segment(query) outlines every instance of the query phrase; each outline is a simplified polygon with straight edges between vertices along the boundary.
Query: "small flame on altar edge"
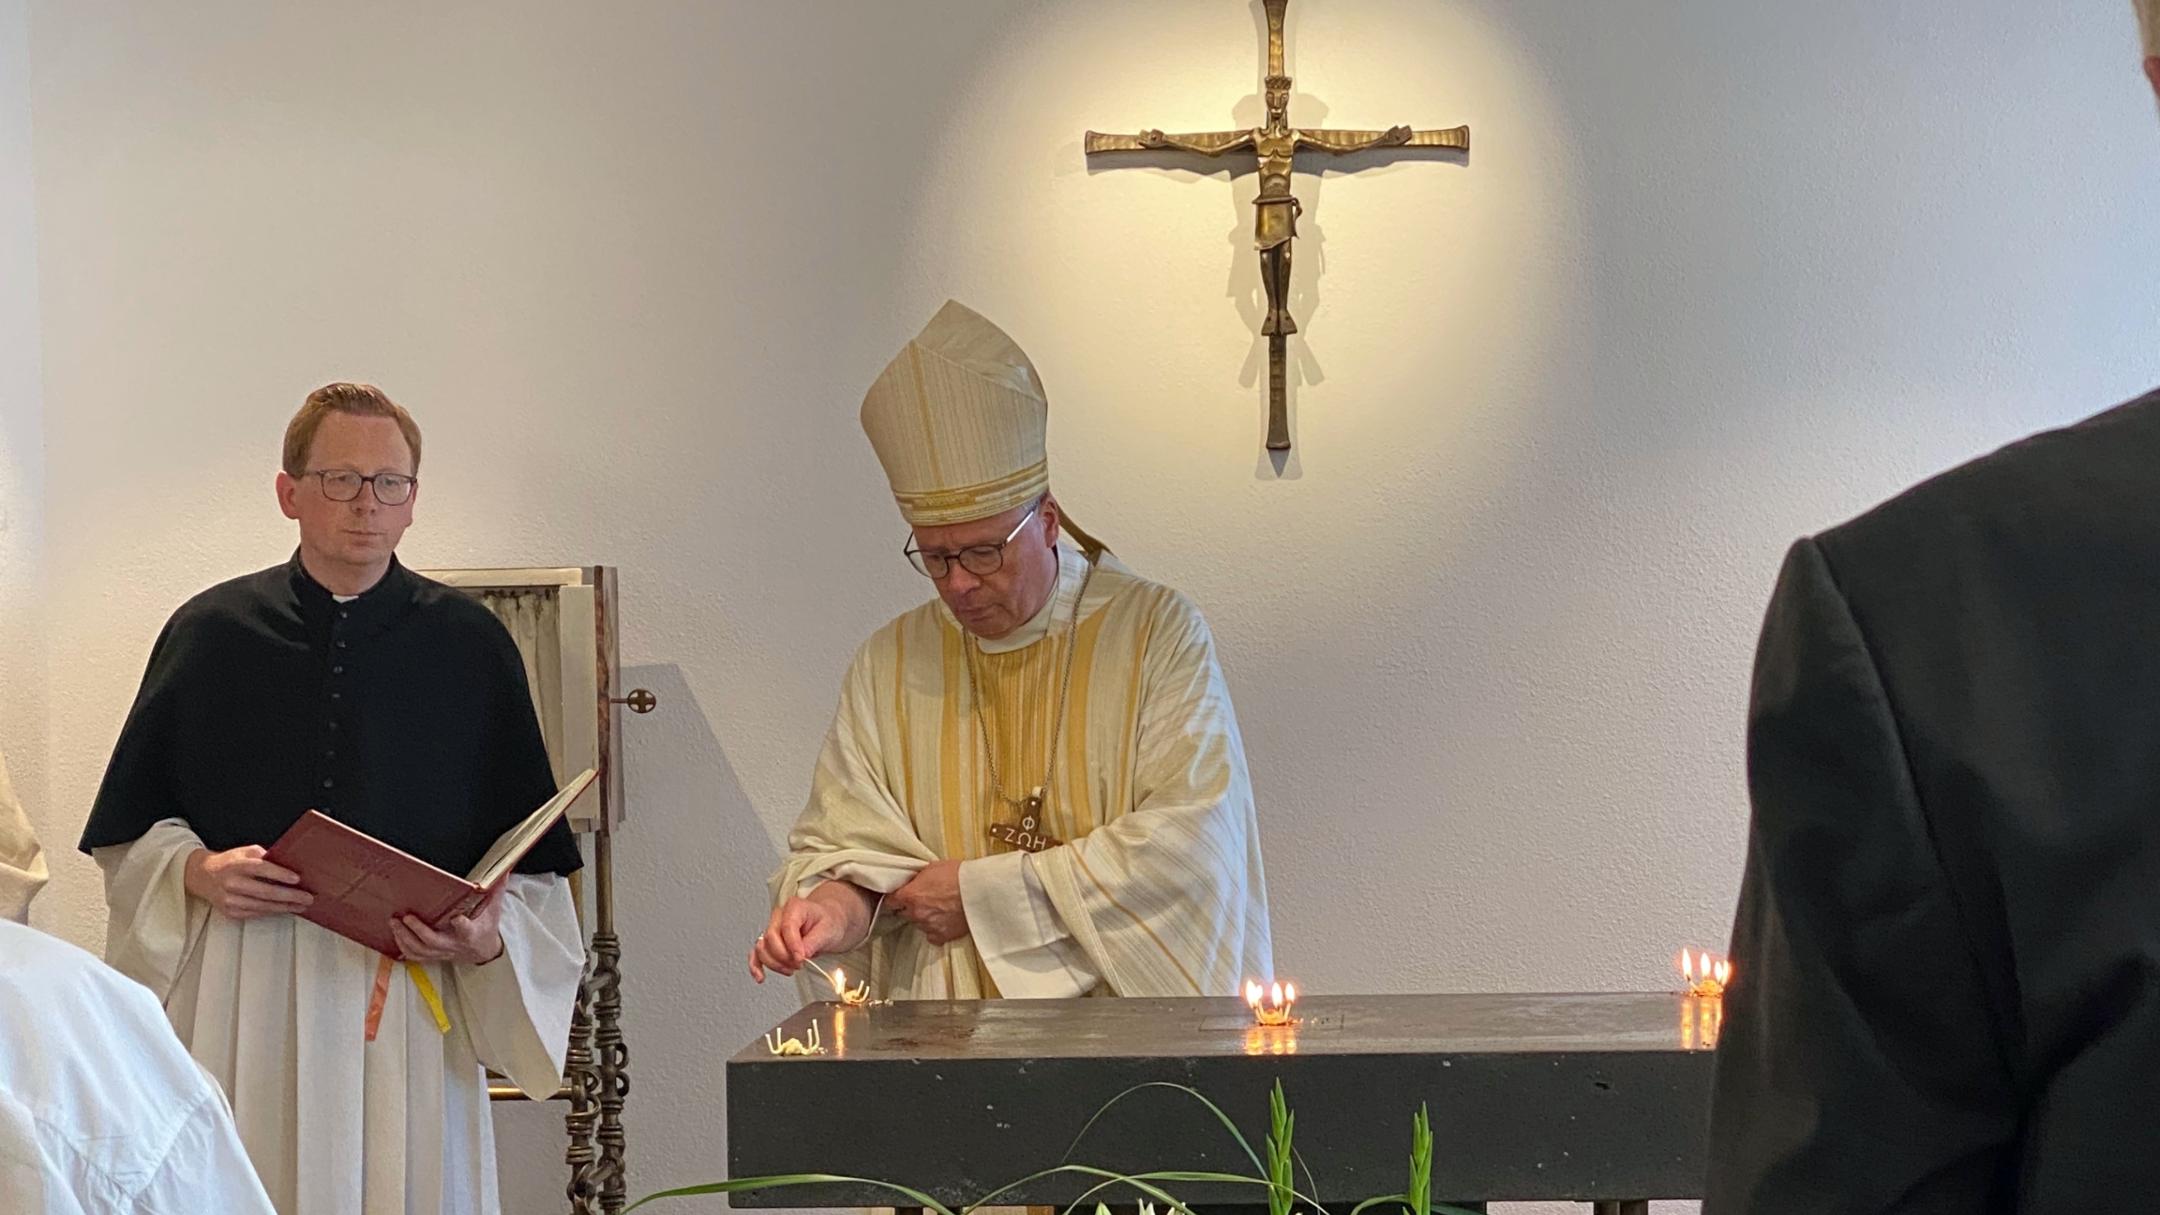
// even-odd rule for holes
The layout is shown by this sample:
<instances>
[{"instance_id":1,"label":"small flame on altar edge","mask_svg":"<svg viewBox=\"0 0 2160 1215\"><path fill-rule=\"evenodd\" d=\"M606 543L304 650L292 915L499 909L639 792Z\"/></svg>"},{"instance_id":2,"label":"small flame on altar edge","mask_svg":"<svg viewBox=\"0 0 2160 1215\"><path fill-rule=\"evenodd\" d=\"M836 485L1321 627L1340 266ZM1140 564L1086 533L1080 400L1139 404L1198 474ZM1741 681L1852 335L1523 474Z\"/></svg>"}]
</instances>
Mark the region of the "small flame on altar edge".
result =
<instances>
[{"instance_id":1,"label":"small flame on altar edge","mask_svg":"<svg viewBox=\"0 0 2160 1215\"><path fill-rule=\"evenodd\" d=\"M1731 981L1732 967L1729 960L1716 957L1707 951L1692 952L1683 948L1680 957L1680 966L1686 991L1697 996L1720 996Z\"/></svg>"},{"instance_id":2,"label":"small flame on altar edge","mask_svg":"<svg viewBox=\"0 0 2160 1215\"><path fill-rule=\"evenodd\" d=\"M1245 986L1245 1000L1257 1022L1265 1027L1291 1024L1291 1011L1298 997L1294 983L1271 982L1265 990L1258 981L1248 980Z\"/></svg>"},{"instance_id":3,"label":"small flame on altar edge","mask_svg":"<svg viewBox=\"0 0 2160 1215\"><path fill-rule=\"evenodd\" d=\"M867 981L860 983L851 990L847 984L844 968L835 967L829 977L839 1004L849 1007L865 1007L871 1003L868 997L869 988Z\"/></svg>"}]
</instances>

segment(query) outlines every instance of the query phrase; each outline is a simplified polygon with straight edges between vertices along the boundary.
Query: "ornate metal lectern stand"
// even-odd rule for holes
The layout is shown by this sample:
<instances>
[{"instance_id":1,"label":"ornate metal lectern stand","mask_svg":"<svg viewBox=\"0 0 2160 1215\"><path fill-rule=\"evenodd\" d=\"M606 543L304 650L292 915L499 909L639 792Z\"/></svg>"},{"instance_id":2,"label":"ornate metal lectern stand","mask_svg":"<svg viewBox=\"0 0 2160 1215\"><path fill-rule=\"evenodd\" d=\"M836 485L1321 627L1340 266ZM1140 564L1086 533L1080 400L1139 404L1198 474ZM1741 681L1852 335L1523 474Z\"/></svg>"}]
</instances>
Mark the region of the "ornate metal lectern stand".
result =
<instances>
[{"instance_id":1,"label":"ornate metal lectern stand","mask_svg":"<svg viewBox=\"0 0 2160 1215\"><path fill-rule=\"evenodd\" d=\"M588 932L587 967L574 1012L563 1088L551 1097L568 1102L567 1194L572 1215L614 1215L626 1207L626 1144L621 1115L629 1088L628 1053L621 1032L621 949L614 922L612 841L625 816L621 748L621 710L648 714L658 703L649 690L620 691L615 570L606 566L550 568L434 570L421 572L482 599L507 626L521 651L557 780L591 766L599 772L599 797L582 799L569 818L588 855L583 884L575 887L580 917ZM525 1097L508 1084L494 1083L489 1092L497 1100Z\"/></svg>"}]
</instances>

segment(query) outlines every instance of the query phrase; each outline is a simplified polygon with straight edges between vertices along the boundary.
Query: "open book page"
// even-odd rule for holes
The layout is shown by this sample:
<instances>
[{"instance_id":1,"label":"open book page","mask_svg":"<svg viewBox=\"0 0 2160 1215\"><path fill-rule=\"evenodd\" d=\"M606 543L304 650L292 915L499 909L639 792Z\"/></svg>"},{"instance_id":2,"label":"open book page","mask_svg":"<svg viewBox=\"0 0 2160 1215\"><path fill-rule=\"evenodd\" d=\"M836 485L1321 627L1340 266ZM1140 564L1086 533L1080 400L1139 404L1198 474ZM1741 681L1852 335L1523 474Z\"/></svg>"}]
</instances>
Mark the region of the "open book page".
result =
<instances>
[{"instance_id":1,"label":"open book page","mask_svg":"<svg viewBox=\"0 0 2160 1215\"><path fill-rule=\"evenodd\" d=\"M520 823L501 835L470 873L469 880L482 889L490 888L507 874L586 790L596 778L596 770L588 768L572 778L551 798Z\"/></svg>"}]
</instances>

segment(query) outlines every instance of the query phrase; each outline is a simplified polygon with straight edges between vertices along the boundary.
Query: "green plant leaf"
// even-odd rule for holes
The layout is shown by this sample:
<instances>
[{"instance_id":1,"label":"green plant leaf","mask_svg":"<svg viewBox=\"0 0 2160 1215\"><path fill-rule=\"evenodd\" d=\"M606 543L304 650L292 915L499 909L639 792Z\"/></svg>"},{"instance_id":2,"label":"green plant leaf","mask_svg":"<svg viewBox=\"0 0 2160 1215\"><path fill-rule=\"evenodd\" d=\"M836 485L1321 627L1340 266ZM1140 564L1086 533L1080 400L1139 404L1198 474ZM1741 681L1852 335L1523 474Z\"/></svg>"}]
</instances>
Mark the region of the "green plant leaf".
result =
<instances>
[{"instance_id":1,"label":"green plant leaf","mask_svg":"<svg viewBox=\"0 0 2160 1215\"><path fill-rule=\"evenodd\" d=\"M1068 1158L1093 1127L1116 1103L1146 1088L1166 1088L1187 1094L1212 1113L1264 1177L1211 1171L1160 1170L1129 1174L1067 1162L1019 1179L962 1208L967 1214L1030 1182L1063 1172L1100 1179L1065 1209L1068 1215L1104 1190L1123 1184L1161 1203L1170 1215L1195 1215L1191 1208L1155 1182L1256 1185L1267 1189L1270 1215L1292 1215L1296 1202L1306 1203L1315 1215L1329 1215L1327 1208L1311 1195L1296 1190L1294 1167L1303 1167L1313 1189L1312 1172L1294 1146L1295 1117L1278 1078L1270 1093L1270 1124L1265 1165L1232 1120L1213 1101L1189 1086L1167 1082L1138 1084L1111 1099L1092 1116L1067 1151ZM882 1180L823 1173L795 1173L746 1178L681 1187L646 1195L626 1211L663 1199L737 1193L747 1190L833 1183L864 1185L892 1192L937 1215L955 1215L954 1211L920 1190ZM1413 1120L1410 1188L1404 1193L1367 1199L1353 1208L1349 1215L1362 1215L1372 1207L1394 1204L1413 1214L1423 1208L1425 1215L1478 1215L1462 1207L1429 1202L1432 1143L1429 1115L1422 1105ZM1097 1215L1107 1215L1103 1203L1097 1202Z\"/></svg>"},{"instance_id":2,"label":"green plant leaf","mask_svg":"<svg viewBox=\"0 0 2160 1215\"><path fill-rule=\"evenodd\" d=\"M661 1199L718 1194L729 1194L753 1189L782 1188L813 1184L845 1183L868 1185L907 1197L915 1205L942 1215L955 1215L950 1209L922 1191L882 1180L821 1173L795 1173L736 1179L677 1188L650 1194L625 1208L625 1212Z\"/></svg>"},{"instance_id":3,"label":"green plant leaf","mask_svg":"<svg viewBox=\"0 0 2160 1215\"><path fill-rule=\"evenodd\" d=\"M1104 1179L1065 1209L1068 1211L1104 1189L1117 1184L1125 1184L1167 1205L1178 1215L1196 1215L1185 1203L1161 1188L1147 1182L1145 1174L1133 1175L1117 1174L1109 1170L1077 1165L1061 1165L1058 1171L1068 1171L1100 1177Z\"/></svg>"},{"instance_id":4,"label":"green plant leaf","mask_svg":"<svg viewBox=\"0 0 2160 1215\"><path fill-rule=\"evenodd\" d=\"M1202 1171L1159 1170L1132 1174L1121 1174L1091 1166L1066 1165L1044 1172L1072 1172L1104 1178L1066 1208L1068 1212L1104 1189L1122 1183L1129 1184L1189 1212L1189 1208L1167 1194L1144 1183L1159 1182L1195 1182L1246 1185L1266 1187L1271 1184L1263 1179L1244 1175ZM1309 1195L1294 1192L1294 1197L1308 1203L1318 1215L1328 1215L1327 1208ZM988 1205L986 1201L975 1205Z\"/></svg>"},{"instance_id":5,"label":"green plant leaf","mask_svg":"<svg viewBox=\"0 0 2160 1215\"><path fill-rule=\"evenodd\" d=\"M1111 1108L1126 1098L1146 1089L1160 1088L1173 1090L1190 1096L1210 1111L1223 1126L1251 1162L1256 1172L1264 1171L1260 1158L1231 1118L1216 1104L1197 1090L1189 1086L1163 1081L1155 1081L1136 1085L1110 1099L1089 1119L1063 1157L1068 1161L1092 1128Z\"/></svg>"},{"instance_id":6,"label":"green plant leaf","mask_svg":"<svg viewBox=\"0 0 2160 1215\"><path fill-rule=\"evenodd\" d=\"M1131 1174L1120 1174L1094 1166L1063 1164L1036 1172L1002 1186L971 1203L969 1207L1000 1205L999 1200L1012 1191L1042 1178L1062 1173L1072 1173L1104 1179L1065 1207L1067 1211L1073 1210L1104 1189L1124 1181L1147 1182L1199 1182L1258 1186L1265 1187L1272 1184L1262 1178L1239 1174L1207 1171L1160 1170ZM1329 1215L1327 1208L1308 1194L1293 1191L1293 1197L1310 1205L1317 1215Z\"/></svg>"},{"instance_id":7,"label":"green plant leaf","mask_svg":"<svg viewBox=\"0 0 2160 1215\"><path fill-rule=\"evenodd\" d=\"M1270 1215L1290 1215L1295 1183L1293 1156L1295 1115L1289 1108L1279 1077L1273 1085L1270 1096L1270 1131L1267 1141Z\"/></svg>"},{"instance_id":8,"label":"green plant leaf","mask_svg":"<svg viewBox=\"0 0 2160 1215\"><path fill-rule=\"evenodd\" d=\"M1307 1186L1316 1192L1318 1188L1313 1172L1303 1156L1302 1151L1295 1151L1294 1156L1297 1167L1304 1172Z\"/></svg>"},{"instance_id":9,"label":"green plant leaf","mask_svg":"<svg viewBox=\"0 0 2160 1215\"><path fill-rule=\"evenodd\" d=\"M1136 1188L1143 1188L1137 1183L1163 1180L1227 1182L1242 1184L1266 1184L1258 1179L1241 1175L1199 1172L1189 1173L1161 1173L1119 1174L1092 1166L1063 1164L1031 1174L992 1191L970 1204L970 1208L997 1205L997 1200L1013 1190L1039 1179L1062 1173L1073 1173L1105 1179L1089 1189L1064 1208L1069 1212L1079 1207L1099 1192L1122 1182L1134 1183ZM1159 1196L1189 1214L1189 1209L1175 1199L1152 1190L1151 1196Z\"/></svg>"},{"instance_id":10,"label":"green plant leaf","mask_svg":"<svg viewBox=\"0 0 2160 1215\"><path fill-rule=\"evenodd\" d=\"M1423 1102L1413 1120L1413 1136L1409 1180L1405 1195L1409 1210L1414 1213L1428 1210L1431 1204L1430 1186L1433 1140L1427 1106Z\"/></svg>"},{"instance_id":11,"label":"green plant leaf","mask_svg":"<svg viewBox=\"0 0 2160 1215\"><path fill-rule=\"evenodd\" d=\"M1152 1171L1135 1175L1144 1179L1189 1182L1208 1182L1263 1186L1273 1185L1264 1179L1240 1175L1202 1172ZM1288 1200L1303 1201L1318 1215L1330 1215L1328 1208L1309 1194L1291 1188L1286 1193Z\"/></svg>"}]
</instances>

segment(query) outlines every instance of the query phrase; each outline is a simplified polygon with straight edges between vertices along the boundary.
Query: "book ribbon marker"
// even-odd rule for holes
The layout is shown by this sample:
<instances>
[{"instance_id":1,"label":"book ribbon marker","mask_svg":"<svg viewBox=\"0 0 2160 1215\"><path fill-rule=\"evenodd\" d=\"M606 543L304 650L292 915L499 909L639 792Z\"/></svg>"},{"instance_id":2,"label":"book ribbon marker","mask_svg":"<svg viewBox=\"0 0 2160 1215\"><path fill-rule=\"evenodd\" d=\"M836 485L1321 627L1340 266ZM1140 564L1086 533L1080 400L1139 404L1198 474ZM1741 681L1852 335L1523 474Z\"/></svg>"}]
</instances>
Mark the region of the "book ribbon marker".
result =
<instances>
[{"instance_id":1,"label":"book ribbon marker","mask_svg":"<svg viewBox=\"0 0 2160 1215\"><path fill-rule=\"evenodd\" d=\"M365 1040L372 1043L377 1037L395 963L388 955L380 955L365 1019ZM447 1034L451 1025L438 991L422 966L416 962L406 961L404 966L417 992L429 1010L439 1033Z\"/></svg>"},{"instance_id":2,"label":"book ribbon marker","mask_svg":"<svg viewBox=\"0 0 2160 1215\"><path fill-rule=\"evenodd\" d=\"M437 990L428 976L423 966L417 962L407 961L405 965L415 987L430 1011L440 1034L447 1034L450 1026L446 1011Z\"/></svg>"},{"instance_id":3,"label":"book ribbon marker","mask_svg":"<svg viewBox=\"0 0 2160 1215\"><path fill-rule=\"evenodd\" d=\"M394 965L393 959L386 955L380 955L365 1019L365 1041L372 1042L376 1039Z\"/></svg>"}]
</instances>

